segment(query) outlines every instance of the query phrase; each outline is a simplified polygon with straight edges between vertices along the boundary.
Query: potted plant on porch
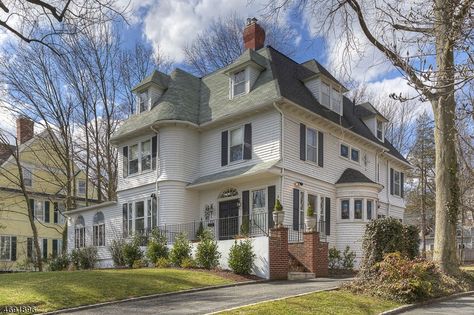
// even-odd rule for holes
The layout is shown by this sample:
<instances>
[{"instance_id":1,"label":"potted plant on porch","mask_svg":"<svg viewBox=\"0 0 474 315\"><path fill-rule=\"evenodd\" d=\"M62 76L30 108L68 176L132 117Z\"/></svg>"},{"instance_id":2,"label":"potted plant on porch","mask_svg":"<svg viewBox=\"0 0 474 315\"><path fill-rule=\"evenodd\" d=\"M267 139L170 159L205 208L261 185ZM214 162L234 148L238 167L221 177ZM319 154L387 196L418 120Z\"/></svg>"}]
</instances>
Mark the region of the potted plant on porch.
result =
<instances>
[{"instance_id":1,"label":"potted plant on porch","mask_svg":"<svg viewBox=\"0 0 474 315\"><path fill-rule=\"evenodd\" d=\"M307 210L305 218L305 222L306 230L310 232L314 231L314 230L316 223L316 217L314 211L314 210L311 205L312 204L309 204Z\"/></svg>"},{"instance_id":2,"label":"potted plant on porch","mask_svg":"<svg viewBox=\"0 0 474 315\"><path fill-rule=\"evenodd\" d=\"M273 215L273 219L275 226L280 227L282 227L283 226L284 216L283 206L282 206L280 201L279 198L277 198L275 204L272 215Z\"/></svg>"}]
</instances>

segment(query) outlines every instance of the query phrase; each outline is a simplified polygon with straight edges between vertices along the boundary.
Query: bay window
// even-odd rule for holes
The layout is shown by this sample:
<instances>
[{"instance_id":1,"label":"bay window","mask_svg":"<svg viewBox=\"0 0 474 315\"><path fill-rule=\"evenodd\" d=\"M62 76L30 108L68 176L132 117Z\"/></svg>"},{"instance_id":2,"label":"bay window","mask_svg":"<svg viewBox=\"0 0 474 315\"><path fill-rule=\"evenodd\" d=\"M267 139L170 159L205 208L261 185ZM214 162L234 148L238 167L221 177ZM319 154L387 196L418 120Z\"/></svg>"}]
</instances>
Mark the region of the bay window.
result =
<instances>
[{"instance_id":1,"label":"bay window","mask_svg":"<svg viewBox=\"0 0 474 315\"><path fill-rule=\"evenodd\" d=\"M350 219L350 201L347 199L343 199L345 200L341 200L341 219L346 220L346 219Z\"/></svg>"},{"instance_id":2,"label":"bay window","mask_svg":"<svg viewBox=\"0 0 474 315\"><path fill-rule=\"evenodd\" d=\"M362 208L363 204L363 200L361 199L355 199L354 202L354 219L362 220L362 215L363 211Z\"/></svg>"},{"instance_id":3,"label":"bay window","mask_svg":"<svg viewBox=\"0 0 474 315\"><path fill-rule=\"evenodd\" d=\"M368 199L366 203L366 219L368 220L372 220L373 212L373 200Z\"/></svg>"}]
</instances>

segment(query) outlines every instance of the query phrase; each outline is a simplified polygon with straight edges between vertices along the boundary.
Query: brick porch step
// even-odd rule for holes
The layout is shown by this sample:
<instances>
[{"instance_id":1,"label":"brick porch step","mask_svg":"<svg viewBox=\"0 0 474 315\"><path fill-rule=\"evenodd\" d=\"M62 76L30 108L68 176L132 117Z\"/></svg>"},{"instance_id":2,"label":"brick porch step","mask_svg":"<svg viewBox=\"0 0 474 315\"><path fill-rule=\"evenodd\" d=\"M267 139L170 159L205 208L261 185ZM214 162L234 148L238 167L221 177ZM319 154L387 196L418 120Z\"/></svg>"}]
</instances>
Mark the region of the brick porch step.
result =
<instances>
[{"instance_id":1,"label":"brick porch step","mask_svg":"<svg viewBox=\"0 0 474 315\"><path fill-rule=\"evenodd\" d=\"M315 274L314 273L304 272L289 272L288 275L288 280L300 280L313 279L315 278Z\"/></svg>"}]
</instances>

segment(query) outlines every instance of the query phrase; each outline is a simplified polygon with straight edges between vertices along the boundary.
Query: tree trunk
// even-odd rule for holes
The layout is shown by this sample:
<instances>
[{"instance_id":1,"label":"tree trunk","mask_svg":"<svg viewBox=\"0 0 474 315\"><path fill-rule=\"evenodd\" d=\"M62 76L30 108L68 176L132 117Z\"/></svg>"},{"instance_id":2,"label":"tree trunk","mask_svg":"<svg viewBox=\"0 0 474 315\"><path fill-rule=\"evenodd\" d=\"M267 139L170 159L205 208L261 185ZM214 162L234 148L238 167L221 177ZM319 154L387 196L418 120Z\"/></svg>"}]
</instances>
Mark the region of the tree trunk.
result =
<instances>
[{"instance_id":1,"label":"tree trunk","mask_svg":"<svg viewBox=\"0 0 474 315\"><path fill-rule=\"evenodd\" d=\"M452 39L448 37L451 32L451 23L453 16L453 4L448 0L436 0L435 5L435 35L437 76L436 87L436 98L431 100L434 114L435 124L434 136L435 140L436 161L435 165L436 173L436 210L434 260L445 273L455 273L459 270L456 254L456 226L459 208L459 190L457 178L456 132L455 125L455 113L456 105L454 95L454 56Z\"/></svg>"}]
</instances>

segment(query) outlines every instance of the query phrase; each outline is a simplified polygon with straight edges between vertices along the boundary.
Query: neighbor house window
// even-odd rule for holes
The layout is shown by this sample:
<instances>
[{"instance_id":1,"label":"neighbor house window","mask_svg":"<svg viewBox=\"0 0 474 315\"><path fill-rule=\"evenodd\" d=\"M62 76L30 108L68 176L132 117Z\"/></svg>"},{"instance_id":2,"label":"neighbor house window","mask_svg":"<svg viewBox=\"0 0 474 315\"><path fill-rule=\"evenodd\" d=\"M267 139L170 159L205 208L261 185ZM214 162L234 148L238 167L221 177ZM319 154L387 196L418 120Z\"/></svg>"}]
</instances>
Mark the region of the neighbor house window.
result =
<instances>
[{"instance_id":1,"label":"neighbor house window","mask_svg":"<svg viewBox=\"0 0 474 315\"><path fill-rule=\"evenodd\" d=\"M44 210L44 205L42 201L34 200L35 199L30 199L30 207L34 208L33 209L34 217L39 221L44 222L45 211Z\"/></svg>"},{"instance_id":2,"label":"neighbor house window","mask_svg":"<svg viewBox=\"0 0 474 315\"><path fill-rule=\"evenodd\" d=\"M134 144L136 145L131 145L129 148L129 174L133 174L138 173L139 168L138 145L139 144Z\"/></svg>"},{"instance_id":3,"label":"neighbor house window","mask_svg":"<svg viewBox=\"0 0 474 315\"><path fill-rule=\"evenodd\" d=\"M86 193L86 181L84 180L79 180L78 183L78 194L81 195L85 195Z\"/></svg>"},{"instance_id":4,"label":"neighbor house window","mask_svg":"<svg viewBox=\"0 0 474 315\"><path fill-rule=\"evenodd\" d=\"M317 145L318 135L316 130L310 128L306 128L307 137L306 138L306 159L313 162L317 163L318 154L317 153Z\"/></svg>"},{"instance_id":5,"label":"neighbor house window","mask_svg":"<svg viewBox=\"0 0 474 315\"><path fill-rule=\"evenodd\" d=\"M377 138L382 141L383 141L383 122L379 120L377 120Z\"/></svg>"},{"instance_id":6,"label":"neighbor house window","mask_svg":"<svg viewBox=\"0 0 474 315\"><path fill-rule=\"evenodd\" d=\"M340 154L342 157L349 158L349 146L345 145L346 144L341 144L340 147Z\"/></svg>"},{"instance_id":7,"label":"neighbor house window","mask_svg":"<svg viewBox=\"0 0 474 315\"><path fill-rule=\"evenodd\" d=\"M355 199L354 202L354 219L362 219L362 208L363 200L361 199Z\"/></svg>"},{"instance_id":8,"label":"neighbor house window","mask_svg":"<svg viewBox=\"0 0 474 315\"><path fill-rule=\"evenodd\" d=\"M151 168L151 140L149 140L141 142L141 170L143 171L152 169Z\"/></svg>"},{"instance_id":9,"label":"neighbor house window","mask_svg":"<svg viewBox=\"0 0 474 315\"><path fill-rule=\"evenodd\" d=\"M229 150L230 162L232 162L239 161L243 159L243 152L244 144L243 146L244 141L243 136L243 127L239 127L230 131L229 136L230 134L230 143Z\"/></svg>"},{"instance_id":10,"label":"neighbor house window","mask_svg":"<svg viewBox=\"0 0 474 315\"><path fill-rule=\"evenodd\" d=\"M31 169L25 168L26 167L22 168L23 182L26 187L32 187L33 178Z\"/></svg>"},{"instance_id":11,"label":"neighbor house window","mask_svg":"<svg viewBox=\"0 0 474 315\"><path fill-rule=\"evenodd\" d=\"M360 157L359 156L359 150L352 148L351 151L351 160L357 162L359 162Z\"/></svg>"},{"instance_id":12,"label":"neighbor house window","mask_svg":"<svg viewBox=\"0 0 474 315\"><path fill-rule=\"evenodd\" d=\"M326 107L329 108L330 108L330 86L327 84L323 82L321 82L321 104Z\"/></svg>"},{"instance_id":13,"label":"neighbor house window","mask_svg":"<svg viewBox=\"0 0 474 315\"><path fill-rule=\"evenodd\" d=\"M98 212L94 215L93 222L93 246L105 246L105 223L104 216L102 212Z\"/></svg>"},{"instance_id":14,"label":"neighbor house window","mask_svg":"<svg viewBox=\"0 0 474 315\"><path fill-rule=\"evenodd\" d=\"M85 247L85 228L84 217L80 216L76 218L74 229L75 233L75 248L80 248Z\"/></svg>"},{"instance_id":15,"label":"neighbor house window","mask_svg":"<svg viewBox=\"0 0 474 315\"><path fill-rule=\"evenodd\" d=\"M145 229L145 203L144 201L140 201L135 203L135 231L139 233L143 233Z\"/></svg>"},{"instance_id":16,"label":"neighbor house window","mask_svg":"<svg viewBox=\"0 0 474 315\"><path fill-rule=\"evenodd\" d=\"M369 200L368 198L366 205L366 219L368 220L372 220L373 210L373 200Z\"/></svg>"},{"instance_id":17,"label":"neighbor house window","mask_svg":"<svg viewBox=\"0 0 474 315\"><path fill-rule=\"evenodd\" d=\"M233 81L232 85L233 93L233 97L241 95L245 93L246 93L246 73L245 69L233 74Z\"/></svg>"},{"instance_id":18,"label":"neighbor house window","mask_svg":"<svg viewBox=\"0 0 474 315\"><path fill-rule=\"evenodd\" d=\"M9 236L0 236L0 260L6 261L10 261L11 259L11 248L12 250L11 237Z\"/></svg>"},{"instance_id":19,"label":"neighbor house window","mask_svg":"<svg viewBox=\"0 0 474 315\"><path fill-rule=\"evenodd\" d=\"M394 169L393 175L394 173L394 195L400 196L401 194L401 190L400 185L401 187L400 172L395 170Z\"/></svg>"},{"instance_id":20,"label":"neighbor house window","mask_svg":"<svg viewBox=\"0 0 474 315\"><path fill-rule=\"evenodd\" d=\"M350 217L350 201L346 199L345 200L341 200L341 219L349 219Z\"/></svg>"},{"instance_id":21,"label":"neighbor house window","mask_svg":"<svg viewBox=\"0 0 474 315\"><path fill-rule=\"evenodd\" d=\"M139 94L139 113L140 113L144 112L148 110L148 106L149 100L148 95L148 91L146 91Z\"/></svg>"}]
</instances>

